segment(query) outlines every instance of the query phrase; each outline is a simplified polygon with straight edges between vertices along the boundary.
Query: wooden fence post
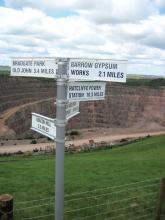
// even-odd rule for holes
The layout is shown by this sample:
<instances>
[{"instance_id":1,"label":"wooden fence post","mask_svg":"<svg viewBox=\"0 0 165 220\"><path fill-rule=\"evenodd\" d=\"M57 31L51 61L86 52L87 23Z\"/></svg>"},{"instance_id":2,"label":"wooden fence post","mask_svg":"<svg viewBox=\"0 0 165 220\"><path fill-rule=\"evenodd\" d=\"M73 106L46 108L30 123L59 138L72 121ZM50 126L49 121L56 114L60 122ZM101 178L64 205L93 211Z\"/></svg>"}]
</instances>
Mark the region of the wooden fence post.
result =
<instances>
[{"instance_id":1,"label":"wooden fence post","mask_svg":"<svg viewBox=\"0 0 165 220\"><path fill-rule=\"evenodd\" d=\"M156 212L156 216L155 220L160 220L161 218L161 214L163 206L163 204L165 201L165 177L164 177L161 182L160 192L158 204Z\"/></svg>"},{"instance_id":2,"label":"wooden fence post","mask_svg":"<svg viewBox=\"0 0 165 220\"><path fill-rule=\"evenodd\" d=\"M5 194L4 195L0 195L0 220L11 220L15 219L13 217L13 197L11 195Z\"/></svg>"}]
</instances>

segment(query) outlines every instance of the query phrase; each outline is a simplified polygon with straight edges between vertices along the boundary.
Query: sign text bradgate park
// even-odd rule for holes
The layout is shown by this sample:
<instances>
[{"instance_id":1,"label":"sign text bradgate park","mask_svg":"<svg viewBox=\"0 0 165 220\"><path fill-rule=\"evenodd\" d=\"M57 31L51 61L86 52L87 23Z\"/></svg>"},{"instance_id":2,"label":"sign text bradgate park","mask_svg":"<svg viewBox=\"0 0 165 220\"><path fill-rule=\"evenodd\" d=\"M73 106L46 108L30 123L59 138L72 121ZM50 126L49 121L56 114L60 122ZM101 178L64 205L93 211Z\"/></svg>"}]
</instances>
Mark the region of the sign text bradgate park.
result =
<instances>
[{"instance_id":1,"label":"sign text bradgate park","mask_svg":"<svg viewBox=\"0 0 165 220\"><path fill-rule=\"evenodd\" d=\"M56 120L51 119L34 113L32 115L32 124L33 130L46 135L51 131L51 135L52 139L55 138L56 142L56 157L55 200L55 220L63 220L64 214L64 160L65 138L65 127L67 119L66 108L68 102L67 98L71 101L78 101L77 97L84 95L85 99L79 99L79 101L83 101L94 100L96 95L98 101L104 99L105 84L103 83L99 84L99 82L72 82L75 81L103 81L122 82L126 82L126 61L120 61L99 59L59 58L13 58L11 68L11 75L14 76L45 77L50 78L56 78L57 84L56 114ZM78 113L78 108L75 108L71 114L73 116ZM72 93L68 97L67 93L71 92L71 90L76 90L76 95ZM77 95L80 91L81 95ZM88 90L88 94L85 92ZM97 92L94 91L94 87L95 89Z\"/></svg>"}]
</instances>

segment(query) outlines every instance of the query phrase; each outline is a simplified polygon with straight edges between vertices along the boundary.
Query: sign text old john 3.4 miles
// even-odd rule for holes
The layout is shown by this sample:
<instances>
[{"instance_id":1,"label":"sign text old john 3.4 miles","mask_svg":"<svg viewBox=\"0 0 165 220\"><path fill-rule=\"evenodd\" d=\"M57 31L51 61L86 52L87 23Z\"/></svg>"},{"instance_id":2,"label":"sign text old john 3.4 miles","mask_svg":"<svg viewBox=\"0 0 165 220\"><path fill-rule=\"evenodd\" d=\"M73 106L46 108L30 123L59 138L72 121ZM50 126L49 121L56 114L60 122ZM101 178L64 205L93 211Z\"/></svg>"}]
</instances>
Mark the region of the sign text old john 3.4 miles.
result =
<instances>
[{"instance_id":1,"label":"sign text old john 3.4 miles","mask_svg":"<svg viewBox=\"0 0 165 220\"><path fill-rule=\"evenodd\" d=\"M55 78L58 62L56 58L14 58L12 59L11 68L11 76L21 76L38 77Z\"/></svg>"}]
</instances>

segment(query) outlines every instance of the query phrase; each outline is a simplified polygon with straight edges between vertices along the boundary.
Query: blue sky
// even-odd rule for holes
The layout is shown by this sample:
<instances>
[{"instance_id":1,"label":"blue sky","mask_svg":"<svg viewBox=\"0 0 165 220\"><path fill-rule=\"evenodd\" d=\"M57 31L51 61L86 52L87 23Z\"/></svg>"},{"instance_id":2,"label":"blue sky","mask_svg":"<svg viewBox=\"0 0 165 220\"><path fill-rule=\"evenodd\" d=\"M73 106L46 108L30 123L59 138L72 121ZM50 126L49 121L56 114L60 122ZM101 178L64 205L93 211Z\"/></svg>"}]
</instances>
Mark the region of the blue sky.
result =
<instances>
[{"instance_id":1,"label":"blue sky","mask_svg":"<svg viewBox=\"0 0 165 220\"><path fill-rule=\"evenodd\" d=\"M165 0L112 0L51 0L6 0L4 1L0 0L0 52L0 65L9 65L11 57L16 56L36 56L86 57L95 58L118 59L128 59L128 73L165 75Z\"/></svg>"},{"instance_id":2,"label":"blue sky","mask_svg":"<svg viewBox=\"0 0 165 220\"><path fill-rule=\"evenodd\" d=\"M3 6L4 6L4 1L2 0L0 0L0 5Z\"/></svg>"}]
</instances>

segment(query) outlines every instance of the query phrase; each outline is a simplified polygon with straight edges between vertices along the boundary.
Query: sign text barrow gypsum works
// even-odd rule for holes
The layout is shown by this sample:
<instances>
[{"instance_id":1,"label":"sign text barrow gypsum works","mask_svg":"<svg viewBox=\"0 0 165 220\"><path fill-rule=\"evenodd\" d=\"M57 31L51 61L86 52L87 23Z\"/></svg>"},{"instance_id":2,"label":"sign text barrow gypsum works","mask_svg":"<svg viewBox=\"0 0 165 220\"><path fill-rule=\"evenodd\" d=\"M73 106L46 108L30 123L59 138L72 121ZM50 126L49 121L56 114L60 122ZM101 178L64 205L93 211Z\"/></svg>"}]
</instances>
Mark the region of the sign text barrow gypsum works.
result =
<instances>
[{"instance_id":1,"label":"sign text barrow gypsum works","mask_svg":"<svg viewBox=\"0 0 165 220\"><path fill-rule=\"evenodd\" d=\"M56 131L55 120L44 116L36 113L32 113L32 125L31 129L48 137L54 140L55 140L56 136Z\"/></svg>"},{"instance_id":2,"label":"sign text barrow gypsum works","mask_svg":"<svg viewBox=\"0 0 165 220\"><path fill-rule=\"evenodd\" d=\"M107 81L122 82L126 82L126 61L119 61L94 59L69 59L69 78L75 80L87 80L92 81L96 80L101 81Z\"/></svg>"},{"instance_id":3,"label":"sign text barrow gypsum works","mask_svg":"<svg viewBox=\"0 0 165 220\"><path fill-rule=\"evenodd\" d=\"M98 100L103 100L105 96L105 82L82 82L78 81L80 82L69 82L68 84L67 99L70 101L81 101Z\"/></svg>"},{"instance_id":4,"label":"sign text barrow gypsum works","mask_svg":"<svg viewBox=\"0 0 165 220\"><path fill-rule=\"evenodd\" d=\"M12 59L11 68L11 76L21 76L38 77L55 78L57 69L58 63L56 58L14 58Z\"/></svg>"}]
</instances>

